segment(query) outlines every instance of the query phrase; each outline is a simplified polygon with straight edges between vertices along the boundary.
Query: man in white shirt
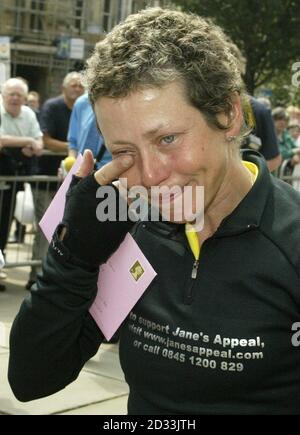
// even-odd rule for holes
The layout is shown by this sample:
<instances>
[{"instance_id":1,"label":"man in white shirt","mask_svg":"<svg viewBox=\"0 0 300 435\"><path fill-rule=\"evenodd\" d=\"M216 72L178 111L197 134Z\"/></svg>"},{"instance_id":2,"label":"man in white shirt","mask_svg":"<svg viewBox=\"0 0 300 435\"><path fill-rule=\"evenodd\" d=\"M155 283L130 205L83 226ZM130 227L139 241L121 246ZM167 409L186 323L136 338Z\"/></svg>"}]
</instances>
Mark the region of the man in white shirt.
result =
<instances>
[{"instance_id":1,"label":"man in white shirt","mask_svg":"<svg viewBox=\"0 0 300 435\"><path fill-rule=\"evenodd\" d=\"M16 78L11 78L4 83L2 87L2 101L0 106L1 114L1 122L0 131L2 146L7 149L12 149L20 151L26 157L30 157L40 154L43 147L42 134L34 112L29 107L25 106L28 93L28 86L22 79ZM12 153L16 156L18 153Z\"/></svg>"},{"instance_id":2,"label":"man in white shirt","mask_svg":"<svg viewBox=\"0 0 300 435\"><path fill-rule=\"evenodd\" d=\"M0 114L1 118L0 133L1 142L0 157L0 175L29 175L33 173L33 166L35 162L36 156L40 155L43 149L42 134L34 112L29 107L25 106L28 93L28 87L25 81L19 78L10 78L2 85L2 100L0 103ZM3 191L2 210L0 210L0 215L1 219L0 224L0 249L5 252L5 248L7 241L10 224L10 209L15 199L13 193L12 185L11 188Z\"/></svg>"}]
</instances>

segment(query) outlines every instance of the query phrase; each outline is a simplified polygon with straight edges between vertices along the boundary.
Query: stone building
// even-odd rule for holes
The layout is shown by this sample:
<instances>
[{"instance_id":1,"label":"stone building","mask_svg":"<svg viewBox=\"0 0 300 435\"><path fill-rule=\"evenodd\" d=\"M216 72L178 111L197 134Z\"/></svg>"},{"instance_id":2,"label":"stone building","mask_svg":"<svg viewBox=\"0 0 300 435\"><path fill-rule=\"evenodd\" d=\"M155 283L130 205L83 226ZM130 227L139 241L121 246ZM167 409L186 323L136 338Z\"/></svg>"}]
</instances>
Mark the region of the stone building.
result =
<instances>
[{"instance_id":1,"label":"stone building","mask_svg":"<svg viewBox=\"0 0 300 435\"><path fill-rule=\"evenodd\" d=\"M147 6L166 6L171 2L167 0L0 0L0 82L9 76L22 76L28 81L30 89L37 91L42 95L42 100L59 93L62 79L68 71L81 69L84 61L89 55L95 43L102 38L111 28L128 15Z\"/></svg>"}]
</instances>

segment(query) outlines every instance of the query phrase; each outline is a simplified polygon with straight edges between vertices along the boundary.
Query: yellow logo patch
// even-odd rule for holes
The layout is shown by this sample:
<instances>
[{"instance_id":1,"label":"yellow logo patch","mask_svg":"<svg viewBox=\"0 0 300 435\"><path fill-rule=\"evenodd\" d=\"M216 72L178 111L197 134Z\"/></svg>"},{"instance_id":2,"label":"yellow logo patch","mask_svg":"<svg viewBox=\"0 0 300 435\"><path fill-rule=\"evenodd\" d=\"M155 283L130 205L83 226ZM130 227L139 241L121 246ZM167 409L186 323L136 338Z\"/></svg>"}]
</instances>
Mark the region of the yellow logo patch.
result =
<instances>
[{"instance_id":1,"label":"yellow logo patch","mask_svg":"<svg viewBox=\"0 0 300 435\"><path fill-rule=\"evenodd\" d=\"M141 265L139 261L137 260L134 264L130 269L130 272L132 276L135 280L136 281L138 281L144 273L144 270Z\"/></svg>"}]
</instances>

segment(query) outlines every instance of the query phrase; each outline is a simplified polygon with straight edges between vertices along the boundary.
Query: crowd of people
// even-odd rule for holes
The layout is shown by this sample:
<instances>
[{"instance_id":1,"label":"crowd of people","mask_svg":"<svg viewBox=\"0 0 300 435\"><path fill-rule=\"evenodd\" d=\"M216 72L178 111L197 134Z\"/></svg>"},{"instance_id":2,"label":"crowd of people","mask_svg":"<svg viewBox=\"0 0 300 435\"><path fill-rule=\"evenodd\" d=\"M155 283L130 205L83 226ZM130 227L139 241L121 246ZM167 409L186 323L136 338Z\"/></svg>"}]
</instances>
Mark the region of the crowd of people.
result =
<instances>
[{"instance_id":1,"label":"crowd of people","mask_svg":"<svg viewBox=\"0 0 300 435\"><path fill-rule=\"evenodd\" d=\"M257 110L258 105L260 105L263 112L269 116L269 122L261 127L261 133L258 134L259 138L269 134L273 135L273 140L269 143L273 142L273 152L278 153L276 154L277 160L277 165L268 168L272 171L278 169L280 165L284 165L285 171L291 175L292 175L294 167L300 163L300 108L296 106L275 106L272 108L271 100L265 97L256 98L255 106L253 106L256 120L256 125L259 117ZM263 143L254 140L254 147L268 160L265 153ZM252 134L257 135L257 131L255 127ZM253 136L250 133L250 138Z\"/></svg>"},{"instance_id":2,"label":"crowd of people","mask_svg":"<svg viewBox=\"0 0 300 435\"><path fill-rule=\"evenodd\" d=\"M72 71L66 75L63 81L60 95L46 100L41 107L39 92L29 90L27 81L21 77L10 78L2 86L0 98L0 175L32 175L57 176L62 161L66 155L76 156L78 152L83 152L85 148L91 149L94 154L98 167L106 163L111 159L110 154L106 149L101 135L96 127L93 112L82 84L80 73ZM9 238L12 225L12 211L14 207L17 192L23 189L23 183L19 182L14 186L12 182L6 182L0 186L1 203L0 226L0 250L5 254L8 243L23 243L26 230L25 226L16 221L14 234ZM36 222L39 222L53 198L58 188L58 182L37 182L32 185ZM32 260L40 260L45 256L48 244L41 231L37 226L32 249ZM40 266L32 266L25 288L29 290L36 280L37 274L40 270ZM0 291L5 291L6 287L3 280L7 275L2 271L0 277ZM76 100L80 97L82 102L75 105Z\"/></svg>"}]
</instances>

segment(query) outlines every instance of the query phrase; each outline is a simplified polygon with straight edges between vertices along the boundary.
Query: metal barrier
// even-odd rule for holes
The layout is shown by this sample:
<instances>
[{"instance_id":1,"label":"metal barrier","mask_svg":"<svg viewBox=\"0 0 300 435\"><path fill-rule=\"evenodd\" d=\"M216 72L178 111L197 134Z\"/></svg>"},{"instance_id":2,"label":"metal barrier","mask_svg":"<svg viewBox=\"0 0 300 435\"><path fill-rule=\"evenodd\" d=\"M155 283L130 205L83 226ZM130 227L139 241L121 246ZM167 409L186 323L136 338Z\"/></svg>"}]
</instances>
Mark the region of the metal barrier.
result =
<instances>
[{"instance_id":1,"label":"metal barrier","mask_svg":"<svg viewBox=\"0 0 300 435\"><path fill-rule=\"evenodd\" d=\"M61 178L57 176L0 176L0 234L5 230L5 225L10 236L16 227L16 224L11 225L14 219L15 203L16 193L22 189L24 183L29 183L31 187L36 210L35 218L32 223L26 225L26 230L23 241L21 240L14 244L9 243L9 238L6 247L6 261L5 268L10 268L24 266L37 266L41 264L42 258L33 258L33 254L32 250L34 243L34 238L40 230L38 224L56 192L61 182ZM289 162L285 161L281 166L278 175L279 178L294 186L296 190L300 190L300 166L290 174L286 175ZM15 235L22 239L22 227L19 227L19 232ZM44 204L40 204L41 195L45 201ZM2 222L6 218L8 222Z\"/></svg>"},{"instance_id":2,"label":"metal barrier","mask_svg":"<svg viewBox=\"0 0 300 435\"><path fill-rule=\"evenodd\" d=\"M34 258L32 250L34 243L34 239L40 231L38 224L56 192L61 182L61 178L57 176L0 176L0 228L1 244L5 244L4 240L7 240L5 251L5 268L9 268L23 266L37 266L41 264L42 258ZM23 190L24 183L29 183L32 192L33 202L35 209L35 214L32 222L26 224L25 228L17 223L14 218L17 193ZM9 235L12 236L15 229L16 243L10 243ZM39 233L38 239L41 238Z\"/></svg>"},{"instance_id":3,"label":"metal barrier","mask_svg":"<svg viewBox=\"0 0 300 435\"><path fill-rule=\"evenodd\" d=\"M282 180L290 184L295 190L300 191L300 164L298 164L293 167L289 166L290 160L284 160L281 165L279 169L278 177Z\"/></svg>"}]
</instances>

